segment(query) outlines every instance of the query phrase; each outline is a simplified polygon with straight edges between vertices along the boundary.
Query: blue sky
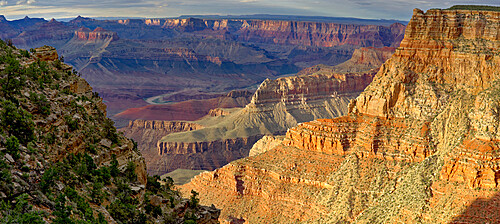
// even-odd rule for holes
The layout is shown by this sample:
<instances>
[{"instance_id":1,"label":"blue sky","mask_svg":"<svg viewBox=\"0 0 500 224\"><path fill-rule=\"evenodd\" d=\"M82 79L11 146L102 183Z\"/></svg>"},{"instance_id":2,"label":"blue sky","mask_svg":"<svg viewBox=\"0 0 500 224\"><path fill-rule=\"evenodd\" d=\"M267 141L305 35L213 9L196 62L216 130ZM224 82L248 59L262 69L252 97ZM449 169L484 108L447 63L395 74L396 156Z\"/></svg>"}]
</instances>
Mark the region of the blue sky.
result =
<instances>
[{"instance_id":1,"label":"blue sky","mask_svg":"<svg viewBox=\"0 0 500 224\"><path fill-rule=\"evenodd\" d=\"M316 16L349 17L376 19L389 19L410 20L413 8L419 8L425 10L432 8L446 8L453 5L462 4L475 4L500 6L500 0L396 0L275 0L134 0L14 0L0 0L0 15L4 15L9 19L19 19L27 15L31 17L58 18L76 17L78 15L89 17L146 17L150 18L173 17L192 14L215 14L222 15L263 14L299 15Z\"/></svg>"}]
</instances>

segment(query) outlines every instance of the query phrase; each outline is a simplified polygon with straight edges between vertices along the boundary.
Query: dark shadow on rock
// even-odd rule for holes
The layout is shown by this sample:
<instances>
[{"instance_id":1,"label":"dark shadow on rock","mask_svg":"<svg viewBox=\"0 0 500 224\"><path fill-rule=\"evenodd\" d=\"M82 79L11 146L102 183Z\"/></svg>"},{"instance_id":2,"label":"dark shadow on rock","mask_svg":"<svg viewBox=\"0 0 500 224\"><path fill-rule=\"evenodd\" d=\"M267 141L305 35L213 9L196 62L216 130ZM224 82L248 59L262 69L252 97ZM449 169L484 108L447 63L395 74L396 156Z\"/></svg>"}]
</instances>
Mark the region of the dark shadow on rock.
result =
<instances>
[{"instance_id":1,"label":"dark shadow on rock","mask_svg":"<svg viewBox=\"0 0 500 224\"><path fill-rule=\"evenodd\" d=\"M474 201L466 210L452 220L449 224L455 224L489 223L491 224L496 223L500 223L500 193L496 193L493 197L489 198L479 198Z\"/></svg>"}]
</instances>

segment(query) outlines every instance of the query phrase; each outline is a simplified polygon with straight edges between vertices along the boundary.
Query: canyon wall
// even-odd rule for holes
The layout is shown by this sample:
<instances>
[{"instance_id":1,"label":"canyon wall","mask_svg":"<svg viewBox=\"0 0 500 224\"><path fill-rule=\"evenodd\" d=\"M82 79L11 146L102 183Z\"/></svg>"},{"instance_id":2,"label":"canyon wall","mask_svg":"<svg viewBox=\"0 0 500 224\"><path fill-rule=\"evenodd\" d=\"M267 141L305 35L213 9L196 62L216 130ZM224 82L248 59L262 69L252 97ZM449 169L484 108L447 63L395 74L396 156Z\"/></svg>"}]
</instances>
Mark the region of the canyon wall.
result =
<instances>
[{"instance_id":1,"label":"canyon wall","mask_svg":"<svg viewBox=\"0 0 500 224\"><path fill-rule=\"evenodd\" d=\"M432 9L425 12L415 9L404 38L392 57L381 68L370 85L348 107L348 115L332 119L322 119L303 123L288 130L282 146L259 155L234 162L213 172L201 174L182 187L183 192L193 189L199 192L206 192L208 196L200 198L202 203L214 204L222 208L221 221L242 220L251 223L279 223L302 222L329 223L347 222L362 223L428 223L463 222L472 223L499 222L498 209L499 169L498 142L500 119L497 112L499 87L495 84L500 78L500 30L500 12L489 11L447 10ZM228 194L229 198L219 198ZM473 206L481 206L480 211Z\"/></svg>"},{"instance_id":2,"label":"canyon wall","mask_svg":"<svg viewBox=\"0 0 500 224\"><path fill-rule=\"evenodd\" d=\"M92 31L87 28L83 27L75 31L75 36L77 40L84 41L103 41L109 39L116 40L120 39L119 38L116 32L109 31L104 29L100 27L97 28Z\"/></svg>"},{"instance_id":3,"label":"canyon wall","mask_svg":"<svg viewBox=\"0 0 500 224\"><path fill-rule=\"evenodd\" d=\"M206 126L203 129L167 135L158 142L158 156L163 160L174 161L170 158L179 158L183 155L186 166L178 167L179 163L163 163L165 172L170 172L174 168L214 170L233 160L248 156L250 150L255 142L266 134L284 134L288 128L294 127L299 123L320 118L333 118L346 113L348 102L356 97L371 81L375 72L354 74L339 74L331 73L294 76L264 81L253 96L250 103L244 108L223 116L205 118L195 122ZM222 160L217 154L231 153L232 157L222 156L227 160ZM198 164L193 161L209 160ZM211 153L210 158L203 155ZM175 161L182 161L180 158Z\"/></svg>"},{"instance_id":4,"label":"canyon wall","mask_svg":"<svg viewBox=\"0 0 500 224\"><path fill-rule=\"evenodd\" d=\"M250 42L257 42L279 44L300 45L307 46L332 47L342 45L351 45L361 47L392 47L397 46L403 37L405 25L399 24L394 24L389 27L370 25L355 25L309 22L283 21L261 20L262 21L255 20L251 21L243 21L242 27L237 32L238 36L238 40Z\"/></svg>"},{"instance_id":5,"label":"canyon wall","mask_svg":"<svg viewBox=\"0 0 500 224\"><path fill-rule=\"evenodd\" d=\"M157 174L155 171L159 165L157 163L157 157L156 144L159 139L166 135L171 133L187 131L199 129L203 128L203 126L197 124L185 122L175 121L142 120L135 120L129 122L128 126L127 126L118 130L123 132L126 137L133 139L137 142L137 146L142 156L145 158L148 175L152 175Z\"/></svg>"}]
</instances>

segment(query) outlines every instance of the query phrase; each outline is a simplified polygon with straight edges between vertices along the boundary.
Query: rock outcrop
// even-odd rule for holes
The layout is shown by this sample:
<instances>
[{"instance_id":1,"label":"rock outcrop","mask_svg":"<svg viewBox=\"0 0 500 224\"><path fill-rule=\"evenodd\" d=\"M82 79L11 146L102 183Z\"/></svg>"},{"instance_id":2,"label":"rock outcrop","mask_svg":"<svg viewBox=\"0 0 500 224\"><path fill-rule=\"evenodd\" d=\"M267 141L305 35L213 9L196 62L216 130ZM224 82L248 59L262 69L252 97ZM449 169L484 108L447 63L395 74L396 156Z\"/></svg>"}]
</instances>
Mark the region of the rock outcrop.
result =
<instances>
[{"instance_id":1,"label":"rock outcrop","mask_svg":"<svg viewBox=\"0 0 500 224\"><path fill-rule=\"evenodd\" d=\"M145 160L135 146L134 142L118 133L111 120L107 118L103 101L85 80L70 71L72 67L59 62L55 48L45 46L39 49L33 49L32 53L12 47L0 40L0 82L2 86L0 94L0 200L2 207L0 211L0 222L27 223L47 223L51 222L72 223L114 223L149 222L182 223L191 221L209 224L218 223L219 210L214 207L201 206L181 197L179 193L171 188L173 183L167 181L167 185L163 188L156 178L147 177Z\"/></svg>"},{"instance_id":2,"label":"rock outcrop","mask_svg":"<svg viewBox=\"0 0 500 224\"><path fill-rule=\"evenodd\" d=\"M98 27L92 31L87 28L83 27L75 31L75 36L77 40L84 41L98 41L115 40L119 40L118 34L115 32L109 31L104 29L100 27Z\"/></svg>"},{"instance_id":3,"label":"rock outcrop","mask_svg":"<svg viewBox=\"0 0 500 224\"><path fill-rule=\"evenodd\" d=\"M58 59L59 59L59 57L56 49L52 47L48 46L42 46L44 47L37 48L35 52L34 51L34 56L38 59L42 61L54 61Z\"/></svg>"},{"instance_id":4,"label":"rock outcrop","mask_svg":"<svg viewBox=\"0 0 500 224\"><path fill-rule=\"evenodd\" d=\"M333 118L346 113L348 102L359 94L371 81L375 72L354 74L337 74L333 73L293 76L272 80L268 79L263 82L253 96L250 103L244 108L224 116L206 118L196 122L206 126L203 129L167 135L158 142L158 156L167 161L176 161L176 163L169 162L161 163L167 172L173 171L173 168L213 170L222 166L233 160L248 156L253 144L265 134L284 134L288 128L294 127L299 123L320 118Z\"/></svg>"},{"instance_id":5,"label":"rock outcrop","mask_svg":"<svg viewBox=\"0 0 500 224\"><path fill-rule=\"evenodd\" d=\"M249 156L255 156L262 153L266 152L275 148L283 143L284 136L279 136L265 135L258 141L253 145L249 152Z\"/></svg>"},{"instance_id":6,"label":"rock outcrop","mask_svg":"<svg viewBox=\"0 0 500 224\"><path fill-rule=\"evenodd\" d=\"M211 173L204 173L194 178L191 183L183 186L183 191L193 189L199 192L211 192L202 199L202 203L212 203L223 208L221 216L223 220L237 217L253 223L269 223L312 222L327 223L350 222L363 223L468 222L500 222L496 212L478 214L475 209L465 209L479 204L491 211L498 210L496 190L500 188L499 181L498 128L500 121L497 111L499 86L495 84L500 78L500 55L500 11L443 10L435 9L424 12L416 8L400 46L391 58L381 68L372 82L361 95L350 103L348 115L332 119L321 119L301 124L288 130L282 148L268 151L259 155L234 162ZM220 195L233 195L228 199L219 199ZM311 163L318 168L310 169ZM273 209L251 209L256 207Z\"/></svg>"},{"instance_id":7,"label":"rock outcrop","mask_svg":"<svg viewBox=\"0 0 500 224\"><path fill-rule=\"evenodd\" d=\"M159 164L158 153L156 149L156 144L162 137L171 133L195 130L203 128L201 125L193 123L174 121L143 120L135 120L129 122L128 126L120 129L118 129L124 133L124 135L135 140L138 144L137 146L145 160L148 174L152 175L159 174L158 169L161 169L161 164Z\"/></svg>"}]
</instances>

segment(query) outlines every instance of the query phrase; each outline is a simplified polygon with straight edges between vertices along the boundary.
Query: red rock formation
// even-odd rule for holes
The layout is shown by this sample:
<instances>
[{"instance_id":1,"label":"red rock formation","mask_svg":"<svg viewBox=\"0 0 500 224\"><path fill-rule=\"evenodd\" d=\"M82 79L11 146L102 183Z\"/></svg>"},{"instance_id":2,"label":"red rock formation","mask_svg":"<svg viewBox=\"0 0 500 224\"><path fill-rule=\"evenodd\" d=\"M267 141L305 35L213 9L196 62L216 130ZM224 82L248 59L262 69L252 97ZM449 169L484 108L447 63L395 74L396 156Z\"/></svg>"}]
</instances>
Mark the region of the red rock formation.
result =
<instances>
[{"instance_id":1,"label":"red rock formation","mask_svg":"<svg viewBox=\"0 0 500 224\"><path fill-rule=\"evenodd\" d=\"M202 198L202 203L213 203L223 208L221 216L225 219L232 217L240 217L253 223L272 223L309 222L333 223L346 222L373 223L457 222L464 223L500 222L496 212L499 208L497 193L489 188L500 189L500 157L498 153L500 138L499 97L500 87L495 84L500 78L500 57L497 53L500 49L500 12L457 10L430 10L425 13L416 9L406 31L405 38L392 57L381 68L372 82L361 95L351 102L348 115L333 119L323 119L304 123L288 130L284 144L291 147L273 150L231 164L214 172L201 174L190 183L182 187L183 191L194 189L199 192L213 194ZM493 213L477 213L477 209L465 209L469 206L477 206L478 202ZM312 175L308 164L319 167ZM270 177L270 169L279 175ZM310 187L310 183L320 183ZM226 200L222 195L230 195ZM324 163L330 165L324 169ZM265 209L251 209L257 207Z\"/></svg>"},{"instance_id":2,"label":"red rock formation","mask_svg":"<svg viewBox=\"0 0 500 224\"><path fill-rule=\"evenodd\" d=\"M59 57L57 51L54 47L46 46L42 46L44 47L37 48L35 49L34 56L42 61L54 61L58 59L59 59Z\"/></svg>"},{"instance_id":3,"label":"red rock formation","mask_svg":"<svg viewBox=\"0 0 500 224\"><path fill-rule=\"evenodd\" d=\"M251 103L258 107L261 104L268 104L280 102L292 103L298 101L321 99L333 96L339 94L344 94L360 92L372 81L375 72L367 72L369 73L351 74L345 74L331 73L308 75L303 75L295 76L273 80L268 79L263 82L252 98Z\"/></svg>"},{"instance_id":4,"label":"red rock formation","mask_svg":"<svg viewBox=\"0 0 500 224\"><path fill-rule=\"evenodd\" d=\"M119 40L119 38L116 32L109 31L104 29L100 27L98 27L92 31L85 27L83 27L75 31L75 35L77 39L77 40L84 41L94 41L115 40Z\"/></svg>"},{"instance_id":5,"label":"red rock formation","mask_svg":"<svg viewBox=\"0 0 500 224\"><path fill-rule=\"evenodd\" d=\"M216 121L198 121L213 124L203 129L167 135L158 142L158 156L171 162L164 163L165 169L170 170L180 168L213 170L233 160L248 156L250 150L255 142L265 134L281 134L298 123L312 120L316 118L331 118L341 115L346 112L348 102L356 96L372 80L374 73L363 74L322 74L294 76L264 81L253 96L251 102L244 108L222 117L218 117Z\"/></svg>"},{"instance_id":6,"label":"red rock formation","mask_svg":"<svg viewBox=\"0 0 500 224\"><path fill-rule=\"evenodd\" d=\"M243 41L298 45L327 47L331 47L348 44L361 47L372 47L397 46L403 36L404 32L405 26L401 24L394 24L389 27L370 25L349 25L329 23L309 22L281 21L265 20L244 21L241 29L237 31L238 35L238 39Z\"/></svg>"}]
</instances>

